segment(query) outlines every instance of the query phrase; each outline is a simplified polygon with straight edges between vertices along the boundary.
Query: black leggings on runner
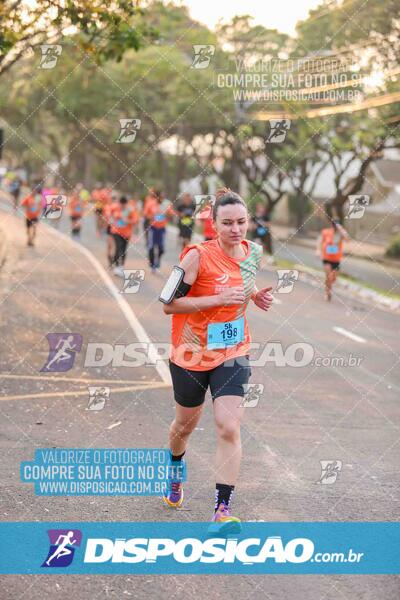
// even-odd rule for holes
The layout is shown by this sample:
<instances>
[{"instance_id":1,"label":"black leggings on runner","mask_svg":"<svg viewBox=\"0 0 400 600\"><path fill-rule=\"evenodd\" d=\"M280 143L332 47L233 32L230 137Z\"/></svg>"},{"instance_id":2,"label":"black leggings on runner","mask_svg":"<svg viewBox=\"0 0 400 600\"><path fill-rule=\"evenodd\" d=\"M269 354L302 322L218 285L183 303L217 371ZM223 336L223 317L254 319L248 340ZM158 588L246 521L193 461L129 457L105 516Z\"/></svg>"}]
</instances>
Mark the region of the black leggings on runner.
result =
<instances>
[{"instance_id":1,"label":"black leggings on runner","mask_svg":"<svg viewBox=\"0 0 400 600\"><path fill-rule=\"evenodd\" d=\"M128 240L120 235L114 233L113 235L115 242L115 246L114 265L119 266L123 266L125 262L127 248L128 244Z\"/></svg>"},{"instance_id":2,"label":"black leggings on runner","mask_svg":"<svg viewBox=\"0 0 400 600\"><path fill-rule=\"evenodd\" d=\"M162 255L163 255L164 251L165 228L158 228L150 227L148 231L148 251L149 261L151 268L159 268ZM154 251L157 247L157 253Z\"/></svg>"}]
</instances>

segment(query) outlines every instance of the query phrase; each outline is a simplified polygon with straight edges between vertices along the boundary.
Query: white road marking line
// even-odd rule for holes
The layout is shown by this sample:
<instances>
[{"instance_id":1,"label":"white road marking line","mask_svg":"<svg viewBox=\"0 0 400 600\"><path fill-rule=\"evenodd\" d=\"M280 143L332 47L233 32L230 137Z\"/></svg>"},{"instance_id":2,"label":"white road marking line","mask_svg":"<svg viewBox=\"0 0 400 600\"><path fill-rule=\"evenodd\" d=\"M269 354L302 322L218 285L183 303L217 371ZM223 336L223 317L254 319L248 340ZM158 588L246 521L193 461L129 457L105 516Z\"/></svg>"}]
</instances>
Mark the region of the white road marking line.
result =
<instances>
[{"instance_id":1,"label":"white road marking line","mask_svg":"<svg viewBox=\"0 0 400 600\"><path fill-rule=\"evenodd\" d=\"M367 340L341 327L334 326L333 329L334 331L359 343L366 343Z\"/></svg>"},{"instance_id":2,"label":"white road marking line","mask_svg":"<svg viewBox=\"0 0 400 600\"><path fill-rule=\"evenodd\" d=\"M118 421L105 428L108 430L110 430L114 428L120 426L118 425L122 424L122 421Z\"/></svg>"},{"instance_id":3,"label":"white road marking line","mask_svg":"<svg viewBox=\"0 0 400 600\"><path fill-rule=\"evenodd\" d=\"M154 366L164 383L172 385L170 373L165 363L161 361L155 348L144 328L136 316L131 307L119 291L104 268L91 251L84 246L73 240L63 233L45 224L48 230L57 235L62 237L82 253L93 265L116 301L127 320L131 328L140 342L148 343L148 356L151 362L155 362Z\"/></svg>"},{"instance_id":4,"label":"white road marking line","mask_svg":"<svg viewBox=\"0 0 400 600\"><path fill-rule=\"evenodd\" d=\"M67 397L88 396L88 390L83 390L81 391L77 390L75 391L43 392L8 396L0 396L0 402L3 402L19 400L46 399L50 398L51 399L58 397ZM143 384L131 385L120 387L116 387L111 389L112 394L133 391L155 389L170 387L169 384L162 382L157 383L153 383L151 386Z\"/></svg>"},{"instance_id":5,"label":"white road marking line","mask_svg":"<svg viewBox=\"0 0 400 600\"><path fill-rule=\"evenodd\" d=\"M65 381L71 383L100 383L104 384L108 383L115 384L120 383L128 385L138 384L146 386L146 385L153 386L155 382L139 380L124 380L97 378L90 379L86 378L80 378L61 376L54 371L53 375L44 376L12 374L1 374L1 379L20 379L44 381L48 380L54 383L61 381Z\"/></svg>"}]
</instances>

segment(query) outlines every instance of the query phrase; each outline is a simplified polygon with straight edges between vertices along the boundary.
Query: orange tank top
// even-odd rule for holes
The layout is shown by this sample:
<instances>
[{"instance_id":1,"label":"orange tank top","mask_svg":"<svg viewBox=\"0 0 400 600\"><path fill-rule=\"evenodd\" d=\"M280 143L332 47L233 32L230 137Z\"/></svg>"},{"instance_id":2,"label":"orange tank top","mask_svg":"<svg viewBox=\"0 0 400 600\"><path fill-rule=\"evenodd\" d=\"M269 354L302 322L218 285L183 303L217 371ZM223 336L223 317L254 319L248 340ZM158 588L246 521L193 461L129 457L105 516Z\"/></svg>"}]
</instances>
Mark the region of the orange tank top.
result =
<instances>
[{"instance_id":1,"label":"orange tank top","mask_svg":"<svg viewBox=\"0 0 400 600\"><path fill-rule=\"evenodd\" d=\"M322 230L322 252L323 260L328 260L334 262L340 262L342 258L343 252L343 245L342 236L338 232L334 232L333 228L327 228Z\"/></svg>"},{"instance_id":2,"label":"orange tank top","mask_svg":"<svg viewBox=\"0 0 400 600\"><path fill-rule=\"evenodd\" d=\"M221 306L204 310L189 314L172 314L172 340L170 356L171 362L189 370L204 371L212 369L229 359L249 354L251 340L245 312L255 285L256 274L261 262L262 248L259 244L246 240L241 241L246 253L242 259L235 259L226 254L220 246L217 239L186 246L181 254L181 260L190 249L197 249L200 255L198 275L187 296L195 302L196 296L208 296L218 294L227 288L243 285L246 298L244 305Z\"/></svg>"}]
</instances>

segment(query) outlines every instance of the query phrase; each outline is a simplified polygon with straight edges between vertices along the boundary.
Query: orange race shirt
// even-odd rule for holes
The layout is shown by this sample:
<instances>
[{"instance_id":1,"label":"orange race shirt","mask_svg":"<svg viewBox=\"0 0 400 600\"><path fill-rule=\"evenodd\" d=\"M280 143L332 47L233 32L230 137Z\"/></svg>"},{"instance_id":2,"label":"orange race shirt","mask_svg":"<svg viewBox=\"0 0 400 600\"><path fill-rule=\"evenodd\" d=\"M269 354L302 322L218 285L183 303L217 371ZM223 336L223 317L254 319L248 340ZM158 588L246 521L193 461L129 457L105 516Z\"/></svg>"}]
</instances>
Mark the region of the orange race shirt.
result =
<instances>
[{"instance_id":1,"label":"orange race shirt","mask_svg":"<svg viewBox=\"0 0 400 600\"><path fill-rule=\"evenodd\" d=\"M111 227L111 233L118 234L128 240L131 237L134 220L134 212L129 204L122 206L118 203L114 203L116 204L112 204L109 210L109 220Z\"/></svg>"},{"instance_id":2,"label":"orange race shirt","mask_svg":"<svg viewBox=\"0 0 400 600\"><path fill-rule=\"evenodd\" d=\"M38 218L41 212L42 204L42 199L41 194L31 194L22 200L21 204L25 209L25 215L27 219L34 219Z\"/></svg>"},{"instance_id":3,"label":"orange race shirt","mask_svg":"<svg viewBox=\"0 0 400 600\"><path fill-rule=\"evenodd\" d=\"M83 215L85 202L78 196L75 195L70 197L68 206L70 215L72 217L82 217Z\"/></svg>"},{"instance_id":4,"label":"orange race shirt","mask_svg":"<svg viewBox=\"0 0 400 600\"><path fill-rule=\"evenodd\" d=\"M106 221L107 225L111 225L111 213L115 205L113 203L109 203L104 206L104 207L102 215L104 220Z\"/></svg>"},{"instance_id":5,"label":"orange race shirt","mask_svg":"<svg viewBox=\"0 0 400 600\"><path fill-rule=\"evenodd\" d=\"M104 210L104 208L107 204L111 203L112 198L112 194L110 188L97 188L92 191L91 195L91 199L95 204L95 208L98 210Z\"/></svg>"},{"instance_id":6,"label":"orange race shirt","mask_svg":"<svg viewBox=\"0 0 400 600\"><path fill-rule=\"evenodd\" d=\"M343 254L343 242L342 237L339 232L335 232L332 228L327 228L322 230L321 234L322 236L322 254L323 260L328 260L334 262L340 262L342 258Z\"/></svg>"},{"instance_id":7,"label":"orange race shirt","mask_svg":"<svg viewBox=\"0 0 400 600\"><path fill-rule=\"evenodd\" d=\"M103 205L102 196L102 190L97 188L97 189L92 190L91 196L91 200L95 203L95 208L100 209L101 209Z\"/></svg>"},{"instance_id":8,"label":"orange race shirt","mask_svg":"<svg viewBox=\"0 0 400 600\"><path fill-rule=\"evenodd\" d=\"M203 234L206 238L213 239L217 238L217 234L214 228L213 224L213 220L211 216L209 218L205 219L204 218Z\"/></svg>"},{"instance_id":9,"label":"orange race shirt","mask_svg":"<svg viewBox=\"0 0 400 600\"><path fill-rule=\"evenodd\" d=\"M133 224L135 225L139 222L140 218L140 213L137 204L137 200L132 198L128 201L128 205L132 208L132 214Z\"/></svg>"},{"instance_id":10,"label":"orange race shirt","mask_svg":"<svg viewBox=\"0 0 400 600\"><path fill-rule=\"evenodd\" d=\"M168 222L168 218L176 213L175 212L170 204L166 209L161 204L155 203L157 204L151 206L148 211L148 219L149 217L151 227L158 229L165 228Z\"/></svg>"},{"instance_id":11,"label":"orange race shirt","mask_svg":"<svg viewBox=\"0 0 400 600\"><path fill-rule=\"evenodd\" d=\"M143 215L146 219L150 219L152 216L154 207L158 204L156 198L151 195L147 195L144 200L143 207Z\"/></svg>"},{"instance_id":12,"label":"orange race shirt","mask_svg":"<svg viewBox=\"0 0 400 600\"><path fill-rule=\"evenodd\" d=\"M200 254L198 275L187 296L195 301L196 296L208 296L218 294L227 288L243 285L246 299L243 305L216 307L189 314L172 314L172 343L170 355L171 362L189 370L202 371L213 369L228 359L249 354L251 340L245 312L255 285L256 275L260 265L262 254L262 246L251 241L243 240L242 245L247 254L241 259L232 258L225 253L220 246L218 240L211 240L199 244L186 246L180 256L181 260L190 249L196 248Z\"/></svg>"}]
</instances>

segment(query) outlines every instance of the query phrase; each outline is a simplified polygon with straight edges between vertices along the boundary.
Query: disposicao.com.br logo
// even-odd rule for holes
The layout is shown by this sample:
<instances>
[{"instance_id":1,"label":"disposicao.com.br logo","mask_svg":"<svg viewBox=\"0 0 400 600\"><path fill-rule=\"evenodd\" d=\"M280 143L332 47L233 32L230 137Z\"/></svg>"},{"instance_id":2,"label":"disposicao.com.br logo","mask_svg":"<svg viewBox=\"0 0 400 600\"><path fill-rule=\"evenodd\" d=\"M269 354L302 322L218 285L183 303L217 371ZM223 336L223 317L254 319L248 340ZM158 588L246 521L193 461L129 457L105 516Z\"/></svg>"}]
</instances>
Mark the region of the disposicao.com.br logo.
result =
<instances>
[{"instance_id":1,"label":"disposicao.com.br logo","mask_svg":"<svg viewBox=\"0 0 400 600\"><path fill-rule=\"evenodd\" d=\"M278 563L303 563L311 559L314 553L314 543L308 538L295 538L289 541L284 545L280 536L270 536L264 541L260 538L230 539L215 537L204 540L192 537L175 540L171 538L132 538L128 539L88 538L84 558L84 563L104 563L110 561L114 563L154 563L167 557L180 564L199 563L239 563L248 564L263 563L270 559Z\"/></svg>"},{"instance_id":2,"label":"disposicao.com.br logo","mask_svg":"<svg viewBox=\"0 0 400 600\"><path fill-rule=\"evenodd\" d=\"M236 534L213 530L209 522L95 522L0 522L0 573L9 574L20 573L38 574L63 572L70 574L328 574L400 574L398 546L400 538L400 525L396 522L242 522L242 531ZM27 552L26 548L36 548L38 552Z\"/></svg>"}]
</instances>

